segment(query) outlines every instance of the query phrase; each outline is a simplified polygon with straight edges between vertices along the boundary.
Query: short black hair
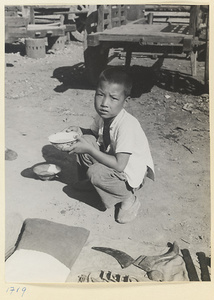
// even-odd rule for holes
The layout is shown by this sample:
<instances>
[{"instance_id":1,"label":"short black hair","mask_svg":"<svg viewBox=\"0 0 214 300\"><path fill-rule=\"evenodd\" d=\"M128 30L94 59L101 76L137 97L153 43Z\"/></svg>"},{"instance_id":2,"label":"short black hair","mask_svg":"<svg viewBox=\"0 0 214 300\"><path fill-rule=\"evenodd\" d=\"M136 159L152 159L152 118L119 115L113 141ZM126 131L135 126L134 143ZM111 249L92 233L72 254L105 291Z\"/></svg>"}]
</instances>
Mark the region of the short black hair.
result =
<instances>
[{"instance_id":1,"label":"short black hair","mask_svg":"<svg viewBox=\"0 0 214 300\"><path fill-rule=\"evenodd\" d=\"M101 81L107 81L110 83L122 84L124 87L124 92L126 97L130 96L131 95L132 85L132 81L128 74L126 72L113 67L105 69L99 76L98 84L98 86Z\"/></svg>"}]
</instances>

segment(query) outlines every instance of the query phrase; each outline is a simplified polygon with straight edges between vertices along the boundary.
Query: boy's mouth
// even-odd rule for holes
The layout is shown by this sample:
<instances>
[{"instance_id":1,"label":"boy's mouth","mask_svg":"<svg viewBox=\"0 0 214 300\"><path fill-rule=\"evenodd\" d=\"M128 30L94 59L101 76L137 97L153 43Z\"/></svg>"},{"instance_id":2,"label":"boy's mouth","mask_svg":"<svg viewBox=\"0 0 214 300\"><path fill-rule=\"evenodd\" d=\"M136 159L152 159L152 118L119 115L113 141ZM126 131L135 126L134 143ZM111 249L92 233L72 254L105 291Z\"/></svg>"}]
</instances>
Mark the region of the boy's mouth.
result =
<instances>
[{"instance_id":1,"label":"boy's mouth","mask_svg":"<svg viewBox=\"0 0 214 300\"><path fill-rule=\"evenodd\" d=\"M108 110L103 109L99 109L99 111L101 114L105 114L108 113Z\"/></svg>"}]
</instances>

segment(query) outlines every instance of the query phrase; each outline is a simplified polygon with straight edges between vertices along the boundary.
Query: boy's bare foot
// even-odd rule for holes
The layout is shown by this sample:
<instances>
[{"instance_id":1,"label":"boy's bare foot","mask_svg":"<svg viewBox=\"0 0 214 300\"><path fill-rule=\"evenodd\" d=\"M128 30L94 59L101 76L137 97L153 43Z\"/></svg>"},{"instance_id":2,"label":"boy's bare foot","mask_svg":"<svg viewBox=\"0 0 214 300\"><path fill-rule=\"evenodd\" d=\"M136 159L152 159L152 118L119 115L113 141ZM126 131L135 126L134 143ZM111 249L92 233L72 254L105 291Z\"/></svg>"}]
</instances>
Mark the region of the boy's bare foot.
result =
<instances>
[{"instance_id":1,"label":"boy's bare foot","mask_svg":"<svg viewBox=\"0 0 214 300\"><path fill-rule=\"evenodd\" d=\"M95 190L95 189L90 180L88 179L84 179L86 180L77 181L73 186L73 187L75 190L84 191L91 191Z\"/></svg>"},{"instance_id":2,"label":"boy's bare foot","mask_svg":"<svg viewBox=\"0 0 214 300\"><path fill-rule=\"evenodd\" d=\"M135 195L134 200L130 199L130 203L128 205L128 202L123 204L119 209L119 210L116 221L119 223L124 224L133 221L136 217L138 213L138 211L140 207L140 202L139 200Z\"/></svg>"}]
</instances>

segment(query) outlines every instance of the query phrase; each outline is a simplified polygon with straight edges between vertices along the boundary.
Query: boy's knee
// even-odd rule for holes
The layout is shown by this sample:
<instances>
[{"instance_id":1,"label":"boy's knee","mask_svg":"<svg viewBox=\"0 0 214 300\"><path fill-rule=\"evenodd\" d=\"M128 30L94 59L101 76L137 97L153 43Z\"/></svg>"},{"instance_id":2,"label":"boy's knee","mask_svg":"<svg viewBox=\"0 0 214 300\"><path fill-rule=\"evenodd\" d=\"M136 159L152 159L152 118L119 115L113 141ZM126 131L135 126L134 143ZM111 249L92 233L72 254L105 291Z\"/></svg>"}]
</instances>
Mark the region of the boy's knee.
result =
<instances>
[{"instance_id":1,"label":"boy's knee","mask_svg":"<svg viewBox=\"0 0 214 300\"><path fill-rule=\"evenodd\" d=\"M103 176L102 177L103 173L103 167L102 167L103 165L99 163L96 163L92 165L88 168L87 173L88 177L90 180L92 184L97 185L98 183L100 184L102 180Z\"/></svg>"}]
</instances>

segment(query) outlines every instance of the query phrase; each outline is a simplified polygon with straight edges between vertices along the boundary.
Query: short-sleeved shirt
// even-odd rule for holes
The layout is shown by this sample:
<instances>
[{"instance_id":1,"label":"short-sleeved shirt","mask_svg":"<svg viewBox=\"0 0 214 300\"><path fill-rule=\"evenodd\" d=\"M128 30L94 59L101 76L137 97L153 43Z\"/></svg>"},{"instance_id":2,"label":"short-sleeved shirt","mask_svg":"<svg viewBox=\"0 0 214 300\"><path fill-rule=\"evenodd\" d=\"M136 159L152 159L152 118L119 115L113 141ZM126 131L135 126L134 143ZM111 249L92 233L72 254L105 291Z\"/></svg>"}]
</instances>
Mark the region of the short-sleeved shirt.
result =
<instances>
[{"instance_id":1,"label":"short-sleeved shirt","mask_svg":"<svg viewBox=\"0 0 214 300\"><path fill-rule=\"evenodd\" d=\"M110 143L108 147L105 152L111 155L114 155L118 153L129 153L130 155L128 162L124 170L129 185L133 188L138 188L142 183L148 169L148 174L147 176L154 180L154 166L147 138L138 120L124 109L122 109L119 114L115 117L110 126ZM96 134L98 137L97 141L100 146L103 144L103 135L104 121L98 114L94 120L90 128L94 134Z\"/></svg>"}]
</instances>

